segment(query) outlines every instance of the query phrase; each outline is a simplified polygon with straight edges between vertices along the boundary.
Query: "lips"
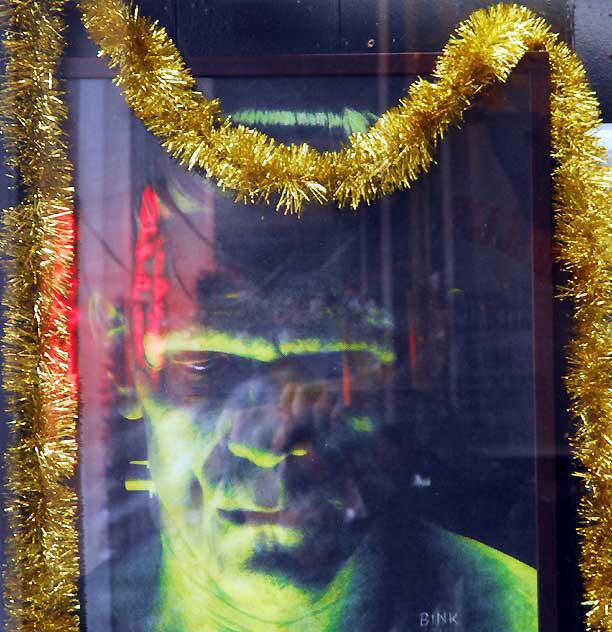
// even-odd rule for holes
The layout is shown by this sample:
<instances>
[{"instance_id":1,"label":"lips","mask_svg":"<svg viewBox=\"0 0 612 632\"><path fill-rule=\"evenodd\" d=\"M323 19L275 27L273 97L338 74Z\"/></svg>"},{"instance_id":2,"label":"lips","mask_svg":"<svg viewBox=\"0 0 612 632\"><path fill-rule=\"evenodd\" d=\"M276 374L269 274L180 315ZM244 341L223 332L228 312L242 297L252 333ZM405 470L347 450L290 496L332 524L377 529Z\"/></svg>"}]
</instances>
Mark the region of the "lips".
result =
<instances>
[{"instance_id":1,"label":"lips","mask_svg":"<svg viewBox=\"0 0 612 632\"><path fill-rule=\"evenodd\" d=\"M337 515L338 509L327 502L316 506L309 505L295 506L279 511L233 510L217 509L220 517L235 525L250 525L254 526L273 525L292 528L303 528L307 525L313 525L322 521L329 520L331 515Z\"/></svg>"}]
</instances>

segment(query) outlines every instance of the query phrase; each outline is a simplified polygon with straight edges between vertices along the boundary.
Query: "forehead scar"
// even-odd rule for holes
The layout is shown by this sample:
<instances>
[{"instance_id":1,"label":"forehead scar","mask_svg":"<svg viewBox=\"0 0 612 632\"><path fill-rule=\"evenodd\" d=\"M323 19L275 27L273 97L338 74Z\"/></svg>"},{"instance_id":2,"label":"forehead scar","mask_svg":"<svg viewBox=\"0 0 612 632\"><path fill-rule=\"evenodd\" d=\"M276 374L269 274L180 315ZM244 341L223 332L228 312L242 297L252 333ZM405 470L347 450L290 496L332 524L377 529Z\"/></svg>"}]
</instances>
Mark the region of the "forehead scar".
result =
<instances>
[{"instance_id":1,"label":"forehead scar","mask_svg":"<svg viewBox=\"0 0 612 632\"><path fill-rule=\"evenodd\" d=\"M272 362L281 356L274 345L263 338L253 338L237 336L214 330L184 330L177 332L170 333L163 342L163 350L165 354L170 355L185 352L209 351L229 354L262 362Z\"/></svg>"}]
</instances>

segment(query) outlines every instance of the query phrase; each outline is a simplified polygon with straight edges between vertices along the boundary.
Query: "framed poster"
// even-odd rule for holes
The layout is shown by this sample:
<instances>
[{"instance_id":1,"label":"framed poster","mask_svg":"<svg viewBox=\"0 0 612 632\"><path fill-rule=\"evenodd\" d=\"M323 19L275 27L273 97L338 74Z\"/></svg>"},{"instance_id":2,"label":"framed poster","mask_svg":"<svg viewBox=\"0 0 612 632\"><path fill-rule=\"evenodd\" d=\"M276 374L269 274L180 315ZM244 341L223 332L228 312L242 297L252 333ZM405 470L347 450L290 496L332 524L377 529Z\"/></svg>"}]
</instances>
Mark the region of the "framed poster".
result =
<instances>
[{"instance_id":1,"label":"framed poster","mask_svg":"<svg viewBox=\"0 0 612 632\"><path fill-rule=\"evenodd\" d=\"M423 629L468 632L555 630L554 571L552 280L547 58L530 52L506 84L487 91L439 145L436 165L409 189L355 210L307 206L300 217L276 213L273 207L240 204L205 179L176 165L129 113L112 83L75 64L68 66L74 125L79 227L79 365L84 629L94 631L410 631ZM193 62L204 92L219 97L235 122L255 126L282 141L335 150L350 134L362 132L420 76L431 73L436 56L403 54L222 59Z\"/></svg>"}]
</instances>

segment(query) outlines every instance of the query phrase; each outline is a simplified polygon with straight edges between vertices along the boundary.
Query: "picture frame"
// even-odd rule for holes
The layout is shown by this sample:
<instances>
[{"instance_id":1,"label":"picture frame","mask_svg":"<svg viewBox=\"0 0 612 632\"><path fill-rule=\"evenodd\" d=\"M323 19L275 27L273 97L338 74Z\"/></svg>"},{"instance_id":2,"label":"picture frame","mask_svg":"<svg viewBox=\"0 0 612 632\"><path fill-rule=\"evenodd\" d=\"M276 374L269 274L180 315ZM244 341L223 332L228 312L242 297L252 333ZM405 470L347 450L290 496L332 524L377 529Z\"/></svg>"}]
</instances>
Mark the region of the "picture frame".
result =
<instances>
[{"instance_id":1,"label":"picture frame","mask_svg":"<svg viewBox=\"0 0 612 632\"><path fill-rule=\"evenodd\" d=\"M340 630L344 624L424 627L475 631L511 615L491 605L490 568L470 587L477 565L510 560L490 550L537 569L537 616L541 630L556 630L554 429L553 284L548 61L545 53L528 53L505 85L491 87L439 147L437 164L405 193L394 194L357 211L304 210L302 218L275 215L272 208L244 207L166 160L139 123L132 120L99 61L67 58L66 67L74 123L79 249L79 358L81 393L80 480L84 627L90 629L148 629L169 613L164 595L148 589L158 602L147 606L141 596L149 576L164 573L159 534L177 510L183 522L207 502L200 477L212 476L201 463L193 490L195 465L187 463L189 500L178 510L158 487L164 446L176 439L178 456L197 441L171 433L156 445L152 402L164 397L186 410L184 378L154 355L170 351L168 324L183 331L213 304L216 342L194 349L194 331L180 353L215 353L263 363L266 380L278 361L290 356L298 384L311 386L313 368L301 366L301 359L339 362L320 377L349 410L345 391L348 374L360 378L360 352L378 357L377 376L366 371L365 380L381 380L375 400L384 412L379 429L368 414L350 415L348 435L338 437L366 463L344 462L341 448L331 449L313 428L291 448L308 454L292 454L264 470L269 473L310 454L319 468L335 467L333 490L345 519L353 510L360 528L348 535L347 556L375 518L389 519L381 541L390 547L385 559L369 563L368 586L385 577L373 600L362 596L368 614L333 614L324 629ZM189 61L210 95L220 95L234 121L270 130L276 138L332 149L350 132L360 132L393 103L416 77L432 73L436 55L404 54L278 56L267 58L211 58ZM413 532L400 530L413 507L453 536L428 540L429 554L418 574L403 567L386 568L409 543L394 548L391 524L405 541ZM296 571L292 545L277 559L279 544L270 534L255 537L259 551L248 573L281 576L318 589L327 576L303 561ZM334 323L348 321L355 328L341 346L332 347L321 333L293 338L286 311L328 310ZM297 558L325 560L344 547L330 532L343 523L339 514L315 513L324 528L320 534L305 518L301 527L316 534ZM144 535L158 542L152 569L121 567ZM239 445L263 449L230 423L219 459L246 459ZM271 526L252 508L219 508L237 530L243 521L262 533ZM248 344L265 339L263 319L281 305L273 323L275 344L259 348L260 358L245 342L249 326L261 325ZM242 323L225 332L220 324L230 301L242 301ZM412 584L427 586L424 600L405 607ZM373 459L367 448L371 429L384 435ZM414 415L408 436L396 426L406 409ZM323 345L298 354L295 340L316 340ZM251 493L265 496L279 481L255 485ZM435 564L450 567L460 578L442 578ZM318 500L300 498L300 484L288 494L298 503ZM314 318L302 327L332 327ZM472 604L479 580L483 604ZM463 561L457 543L471 543ZM249 366L249 380L260 379L259 369ZM386 591L395 577L401 589ZM321 271L311 259L330 264ZM379 472L381 460L394 471ZM217 580L229 592L230 579ZM409 471L407 454L418 464ZM307 475L297 481L309 489ZM157 395L143 397L145 386Z\"/></svg>"}]
</instances>

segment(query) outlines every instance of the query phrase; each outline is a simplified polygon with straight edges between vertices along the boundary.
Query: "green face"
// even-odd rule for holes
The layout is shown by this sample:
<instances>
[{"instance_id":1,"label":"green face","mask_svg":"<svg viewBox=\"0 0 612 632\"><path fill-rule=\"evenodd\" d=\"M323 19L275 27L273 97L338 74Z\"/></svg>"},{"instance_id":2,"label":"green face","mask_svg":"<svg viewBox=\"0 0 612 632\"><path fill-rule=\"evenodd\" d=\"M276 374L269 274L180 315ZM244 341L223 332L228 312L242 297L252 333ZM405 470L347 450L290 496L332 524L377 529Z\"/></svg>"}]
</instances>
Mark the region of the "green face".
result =
<instances>
[{"instance_id":1,"label":"green face","mask_svg":"<svg viewBox=\"0 0 612 632\"><path fill-rule=\"evenodd\" d=\"M287 330L277 337L201 326L144 341L149 361L161 367L155 390L141 381L140 395L149 429L149 458L153 481L160 501L165 549L174 561L163 580L184 592L186 575L192 588L214 594L215 605L207 607L231 614L230 604L251 608L263 618L262 629L273 629L272 622L287 621L290 612L297 620L303 608L330 606L351 581L361 544L388 489L380 438L393 354L388 347L357 336L333 337L294 336ZM317 622L321 629L336 629L331 621ZM202 612L202 603L195 599L193 607Z\"/></svg>"}]
</instances>

